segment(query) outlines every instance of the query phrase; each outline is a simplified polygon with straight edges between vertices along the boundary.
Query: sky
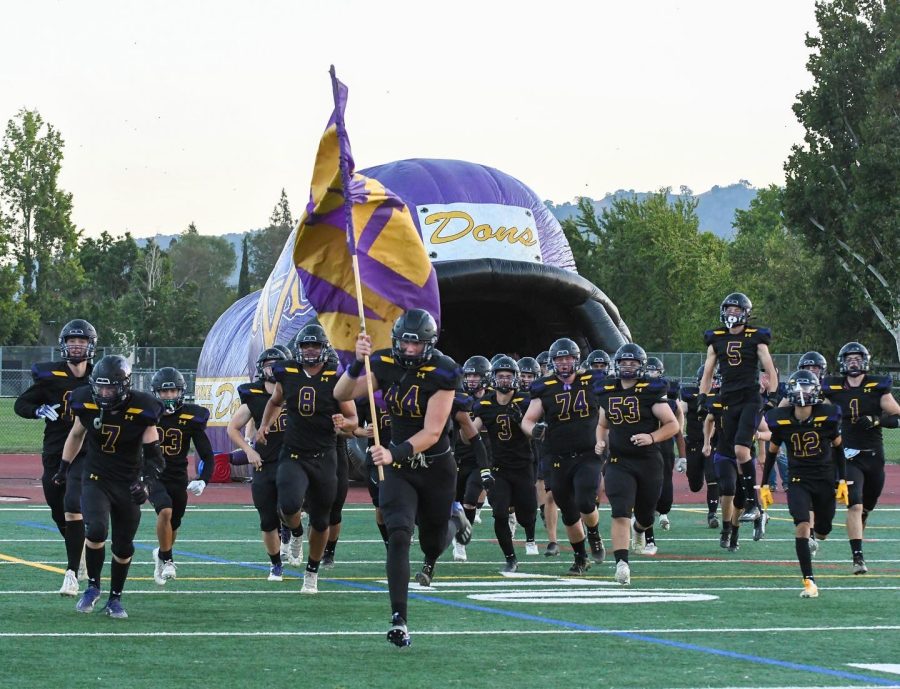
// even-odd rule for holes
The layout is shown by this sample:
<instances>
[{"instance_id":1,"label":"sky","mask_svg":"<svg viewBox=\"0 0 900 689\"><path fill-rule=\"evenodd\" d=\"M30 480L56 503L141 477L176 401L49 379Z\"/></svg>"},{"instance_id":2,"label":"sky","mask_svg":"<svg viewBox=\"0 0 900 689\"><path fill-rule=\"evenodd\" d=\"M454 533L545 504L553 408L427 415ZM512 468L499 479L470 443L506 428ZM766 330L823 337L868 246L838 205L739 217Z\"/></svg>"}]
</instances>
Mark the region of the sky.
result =
<instances>
[{"instance_id":1,"label":"sky","mask_svg":"<svg viewBox=\"0 0 900 689\"><path fill-rule=\"evenodd\" d=\"M582 195L598 198L618 189L652 190L686 185L696 192L746 179L756 186L784 183L783 162L804 133L790 109L798 92L811 86L804 35L816 31L813 0L713 0L586 2L360 2L353 0L271 2L187 1L0 2L6 30L0 45L0 124L12 119L21 108L36 109L63 134L66 144L60 185L74 195L74 221L87 235L178 233L194 221L202 234L220 234L264 227L283 187L297 216L307 199L315 152L333 106L328 71L330 63L350 89L346 120L357 169L412 157L453 158L491 165L524 181L543 198L561 203Z\"/></svg>"}]
</instances>

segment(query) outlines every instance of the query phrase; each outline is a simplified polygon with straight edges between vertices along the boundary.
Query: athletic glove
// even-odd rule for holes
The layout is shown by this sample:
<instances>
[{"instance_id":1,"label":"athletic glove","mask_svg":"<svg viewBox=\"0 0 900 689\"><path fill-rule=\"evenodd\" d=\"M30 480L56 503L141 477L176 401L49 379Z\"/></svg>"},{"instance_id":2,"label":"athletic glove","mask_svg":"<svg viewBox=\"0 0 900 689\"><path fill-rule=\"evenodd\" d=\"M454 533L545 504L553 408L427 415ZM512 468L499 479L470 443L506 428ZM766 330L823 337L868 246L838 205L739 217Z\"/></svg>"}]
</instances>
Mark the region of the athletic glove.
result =
<instances>
[{"instance_id":1,"label":"athletic glove","mask_svg":"<svg viewBox=\"0 0 900 689\"><path fill-rule=\"evenodd\" d=\"M770 506L774 504L774 501L770 487L768 485L764 485L759 488L760 504L763 510L767 510Z\"/></svg>"},{"instance_id":2,"label":"athletic glove","mask_svg":"<svg viewBox=\"0 0 900 689\"><path fill-rule=\"evenodd\" d=\"M863 430L870 430L879 426L880 424L880 417L874 416L860 416L857 421L856 425Z\"/></svg>"},{"instance_id":3,"label":"athletic glove","mask_svg":"<svg viewBox=\"0 0 900 689\"><path fill-rule=\"evenodd\" d=\"M56 410L60 407L60 404L49 405L44 404L36 409L35 414L36 418L41 418L51 422L55 421L59 418L59 414Z\"/></svg>"},{"instance_id":4,"label":"athletic glove","mask_svg":"<svg viewBox=\"0 0 900 689\"><path fill-rule=\"evenodd\" d=\"M148 493L146 488L142 482L139 480L133 483L129 488L132 499L135 504L140 505L144 504L148 499Z\"/></svg>"},{"instance_id":5,"label":"athletic glove","mask_svg":"<svg viewBox=\"0 0 900 689\"><path fill-rule=\"evenodd\" d=\"M697 397L697 401L698 409L709 411L711 402L708 394L704 393L698 393Z\"/></svg>"},{"instance_id":6,"label":"athletic glove","mask_svg":"<svg viewBox=\"0 0 900 689\"><path fill-rule=\"evenodd\" d=\"M774 409L778 406L779 399L777 391L776 391L766 393L765 410L768 411Z\"/></svg>"},{"instance_id":7,"label":"athletic glove","mask_svg":"<svg viewBox=\"0 0 900 689\"><path fill-rule=\"evenodd\" d=\"M487 491L491 491L495 484L495 480L490 470L488 469L481 469L480 474L481 484L483 489Z\"/></svg>"},{"instance_id":8,"label":"athletic glove","mask_svg":"<svg viewBox=\"0 0 900 689\"><path fill-rule=\"evenodd\" d=\"M687 461L685 457L680 457L675 460L674 467L676 472L681 473L685 473L687 465Z\"/></svg>"},{"instance_id":9,"label":"athletic glove","mask_svg":"<svg viewBox=\"0 0 900 689\"><path fill-rule=\"evenodd\" d=\"M71 467L71 463L61 460L58 469L51 479L54 485L59 486L65 485L68 473Z\"/></svg>"},{"instance_id":10,"label":"athletic glove","mask_svg":"<svg viewBox=\"0 0 900 689\"><path fill-rule=\"evenodd\" d=\"M532 432L532 439L537 441L541 441L544 439L547 429L547 424L542 422L541 422L534 425Z\"/></svg>"},{"instance_id":11,"label":"athletic glove","mask_svg":"<svg viewBox=\"0 0 900 689\"><path fill-rule=\"evenodd\" d=\"M187 487L187 490L196 496L200 496L203 492L206 486L206 482L198 479L190 482Z\"/></svg>"},{"instance_id":12,"label":"athletic glove","mask_svg":"<svg viewBox=\"0 0 900 689\"><path fill-rule=\"evenodd\" d=\"M521 409L518 404L513 403L509 407L507 413L511 421L516 424L520 424L523 418L523 413Z\"/></svg>"},{"instance_id":13,"label":"athletic glove","mask_svg":"<svg viewBox=\"0 0 900 689\"><path fill-rule=\"evenodd\" d=\"M849 495L848 486L845 480L839 480L835 494L837 502L847 506L849 505Z\"/></svg>"}]
</instances>

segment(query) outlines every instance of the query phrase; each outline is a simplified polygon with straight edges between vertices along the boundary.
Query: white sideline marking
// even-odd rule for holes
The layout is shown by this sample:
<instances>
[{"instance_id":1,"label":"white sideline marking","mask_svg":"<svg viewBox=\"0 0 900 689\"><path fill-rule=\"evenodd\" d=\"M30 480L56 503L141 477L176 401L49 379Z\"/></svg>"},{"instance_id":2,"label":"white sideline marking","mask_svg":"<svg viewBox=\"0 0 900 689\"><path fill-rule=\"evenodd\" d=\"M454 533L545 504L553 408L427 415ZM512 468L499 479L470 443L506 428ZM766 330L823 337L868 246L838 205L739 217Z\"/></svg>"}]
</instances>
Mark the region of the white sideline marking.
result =
<instances>
[{"instance_id":1,"label":"white sideline marking","mask_svg":"<svg viewBox=\"0 0 900 689\"><path fill-rule=\"evenodd\" d=\"M868 670L872 670L892 674L900 674L900 664L896 663L888 664L865 664L849 663L848 666Z\"/></svg>"},{"instance_id":2,"label":"white sideline marking","mask_svg":"<svg viewBox=\"0 0 900 689\"><path fill-rule=\"evenodd\" d=\"M469 599L481 601L531 603L605 604L681 602L696 602L717 600L719 596L695 593L669 593L645 590L630 590L619 586L615 589L600 590L540 591L507 591L496 593L481 593L467 595Z\"/></svg>"}]
</instances>

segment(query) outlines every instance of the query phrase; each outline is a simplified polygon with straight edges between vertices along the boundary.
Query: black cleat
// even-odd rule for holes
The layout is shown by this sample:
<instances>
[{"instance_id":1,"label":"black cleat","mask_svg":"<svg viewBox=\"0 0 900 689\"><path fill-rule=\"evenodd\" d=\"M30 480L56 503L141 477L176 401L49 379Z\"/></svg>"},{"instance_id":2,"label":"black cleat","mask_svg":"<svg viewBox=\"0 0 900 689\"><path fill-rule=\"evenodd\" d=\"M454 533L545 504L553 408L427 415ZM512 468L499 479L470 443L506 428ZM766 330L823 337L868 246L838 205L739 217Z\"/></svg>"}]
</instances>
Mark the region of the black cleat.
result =
<instances>
[{"instance_id":1,"label":"black cleat","mask_svg":"<svg viewBox=\"0 0 900 689\"><path fill-rule=\"evenodd\" d=\"M606 552L602 539L599 535L593 538L589 533L588 538L592 558L596 564L600 564L603 562Z\"/></svg>"},{"instance_id":2,"label":"black cleat","mask_svg":"<svg viewBox=\"0 0 900 689\"><path fill-rule=\"evenodd\" d=\"M457 542L463 545L467 545L471 541L472 533L472 526L465 514L464 510L461 507L453 513L458 520L458 529L455 537Z\"/></svg>"},{"instance_id":3,"label":"black cleat","mask_svg":"<svg viewBox=\"0 0 900 689\"><path fill-rule=\"evenodd\" d=\"M399 648L405 648L411 646L411 639L408 631L406 622L398 613L394 613L391 622L391 627L387 633L387 640Z\"/></svg>"},{"instance_id":4,"label":"black cleat","mask_svg":"<svg viewBox=\"0 0 900 689\"><path fill-rule=\"evenodd\" d=\"M708 528L715 529L719 528L719 521L716 515L717 514L713 512L708 514L707 520L708 524Z\"/></svg>"},{"instance_id":5,"label":"black cleat","mask_svg":"<svg viewBox=\"0 0 900 689\"><path fill-rule=\"evenodd\" d=\"M761 516L761 511L759 507L755 502L746 507L744 513L739 517L739 522L744 523L753 522Z\"/></svg>"},{"instance_id":6,"label":"black cleat","mask_svg":"<svg viewBox=\"0 0 900 689\"><path fill-rule=\"evenodd\" d=\"M767 512L762 512L760 517L756 520L754 522L753 540L758 541L765 537L766 530L766 526L769 519L769 516Z\"/></svg>"},{"instance_id":7,"label":"black cleat","mask_svg":"<svg viewBox=\"0 0 900 689\"><path fill-rule=\"evenodd\" d=\"M726 549L729 547L730 539L730 534L723 531L720 534L720 543L719 541L720 548Z\"/></svg>"},{"instance_id":8,"label":"black cleat","mask_svg":"<svg viewBox=\"0 0 900 689\"><path fill-rule=\"evenodd\" d=\"M733 542L735 543L731 543L728 547L728 551L733 553L738 551L740 549L740 545L739 542Z\"/></svg>"},{"instance_id":9,"label":"black cleat","mask_svg":"<svg viewBox=\"0 0 900 689\"><path fill-rule=\"evenodd\" d=\"M325 552L320 563L321 568L330 569L334 568L335 564L334 553Z\"/></svg>"},{"instance_id":10,"label":"black cleat","mask_svg":"<svg viewBox=\"0 0 900 689\"><path fill-rule=\"evenodd\" d=\"M433 577L435 564L426 561L423 565L421 570L415 574L415 581L421 586L430 588Z\"/></svg>"},{"instance_id":11,"label":"black cleat","mask_svg":"<svg viewBox=\"0 0 900 689\"><path fill-rule=\"evenodd\" d=\"M513 573L517 572L518 568L518 563L516 558L507 559L507 560L505 565L501 571L503 573Z\"/></svg>"},{"instance_id":12,"label":"black cleat","mask_svg":"<svg viewBox=\"0 0 900 689\"><path fill-rule=\"evenodd\" d=\"M546 548L544 555L547 557L559 556L560 550L557 542L549 542Z\"/></svg>"},{"instance_id":13,"label":"black cleat","mask_svg":"<svg viewBox=\"0 0 900 689\"><path fill-rule=\"evenodd\" d=\"M868 571L865 561L862 556L857 556L853 558L853 574L856 575L866 574Z\"/></svg>"},{"instance_id":14,"label":"black cleat","mask_svg":"<svg viewBox=\"0 0 900 689\"><path fill-rule=\"evenodd\" d=\"M582 556L576 555L573 564L568 571L568 575L573 576L580 576L590 569L591 565L586 556Z\"/></svg>"}]
</instances>

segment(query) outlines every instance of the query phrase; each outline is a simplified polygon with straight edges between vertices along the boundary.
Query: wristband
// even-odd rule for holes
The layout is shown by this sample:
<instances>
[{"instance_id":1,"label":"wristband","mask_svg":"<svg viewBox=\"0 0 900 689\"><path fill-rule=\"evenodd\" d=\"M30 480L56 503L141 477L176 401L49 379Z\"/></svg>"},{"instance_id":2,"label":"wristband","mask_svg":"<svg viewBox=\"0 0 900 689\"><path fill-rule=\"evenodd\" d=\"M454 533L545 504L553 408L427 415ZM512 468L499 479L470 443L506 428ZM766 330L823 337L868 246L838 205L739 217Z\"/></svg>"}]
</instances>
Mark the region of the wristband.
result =
<instances>
[{"instance_id":1,"label":"wristband","mask_svg":"<svg viewBox=\"0 0 900 689\"><path fill-rule=\"evenodd\" d=\"M414 452L413 447L409 441L405 441L398 445L390 447L389 451L394 462L404 462L409 460L413 456Z\"/></svg>"},{"instance_id":2,"label":"wristband","mask_svg":"<svg viewBox=\"0 0 900 689\"><path fill-rule=\"evenodd\" d=\"M354 359L346 371L349 377L356 379L362 374L365 368L364 362L357 359Z\"/></svg>"}]
</instances>

